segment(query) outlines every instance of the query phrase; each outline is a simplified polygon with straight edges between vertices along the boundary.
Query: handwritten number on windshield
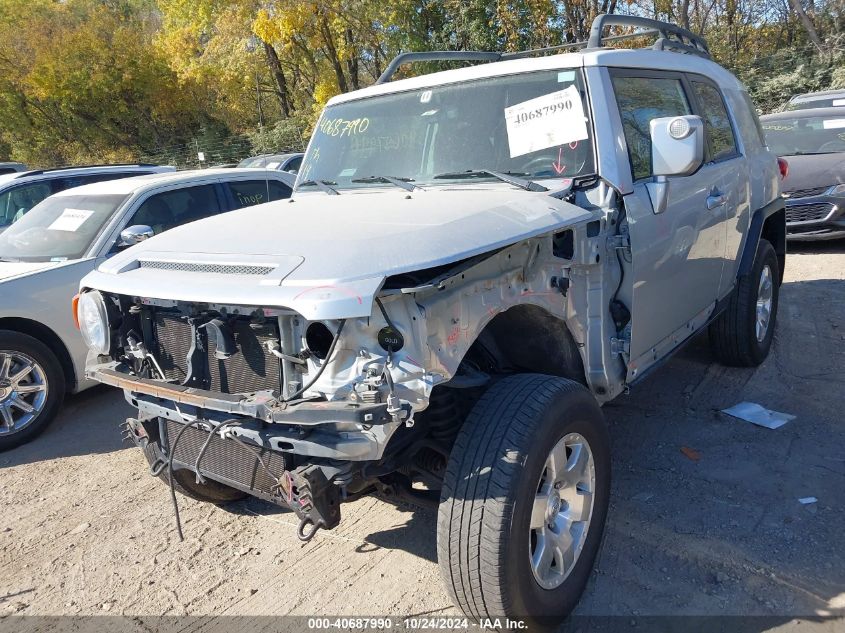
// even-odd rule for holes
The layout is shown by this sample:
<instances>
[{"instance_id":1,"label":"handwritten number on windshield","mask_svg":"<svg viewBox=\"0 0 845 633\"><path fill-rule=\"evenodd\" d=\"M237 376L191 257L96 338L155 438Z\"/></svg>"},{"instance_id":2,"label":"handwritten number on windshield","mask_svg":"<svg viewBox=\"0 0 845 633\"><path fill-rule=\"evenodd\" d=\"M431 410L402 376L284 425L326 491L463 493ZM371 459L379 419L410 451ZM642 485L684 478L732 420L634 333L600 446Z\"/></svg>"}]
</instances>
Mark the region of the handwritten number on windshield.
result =
<instances>
[{"instance_id":1,"label":"handwritten number on windshield","mask_svg":"<svg viewBox=\"0 0 845 633\"><path fill-rule=\"evenodd\" d=\"M332 119L326 119L320 122L319 127L319 131L327 135L335 137L352 136L365 133L369 127L370 121L367 117L363 117L352 120L347 120L342 118Z\"/></svg>"}]
</instances>

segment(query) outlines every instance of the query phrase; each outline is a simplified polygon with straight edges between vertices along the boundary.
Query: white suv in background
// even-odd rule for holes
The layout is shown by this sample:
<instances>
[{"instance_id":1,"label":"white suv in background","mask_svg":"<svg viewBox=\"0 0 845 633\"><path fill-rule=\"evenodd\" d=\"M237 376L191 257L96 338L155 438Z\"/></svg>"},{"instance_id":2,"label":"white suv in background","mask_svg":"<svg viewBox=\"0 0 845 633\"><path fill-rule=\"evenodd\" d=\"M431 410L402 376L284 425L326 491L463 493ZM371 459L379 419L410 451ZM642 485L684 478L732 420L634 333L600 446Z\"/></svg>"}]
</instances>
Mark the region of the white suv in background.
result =
<instances>
[{"instance_id":1,"label":"white suv in background","mask_svg":"<svg viewBox=\"0 0 845 633\"><path fill-rule=\"evenodd\" d=\"M80 167L66 167L42 170L16 171L0 175L0 233L47 197L64 190L92 183L147 174L174 171L175 167L146 164L123 164Z\"/></svg>"},{"instance_id":2,"label":"white suv in background","mask_svg":"<svg viewBox=\"0 0 845 633\"><path fill-rule=\"evenodd\" d=\"M281 171L260 169L222 169L155 174L97 183L63 191L42 201L0 236L0 450L11 448L37 435L56 414L66 392L76 392L96 384L84 378L86 349L72 318L71 302L82 277L111 255L155 234L209 216L291 196L295 176Z\"/></svg>"}]
</instances>

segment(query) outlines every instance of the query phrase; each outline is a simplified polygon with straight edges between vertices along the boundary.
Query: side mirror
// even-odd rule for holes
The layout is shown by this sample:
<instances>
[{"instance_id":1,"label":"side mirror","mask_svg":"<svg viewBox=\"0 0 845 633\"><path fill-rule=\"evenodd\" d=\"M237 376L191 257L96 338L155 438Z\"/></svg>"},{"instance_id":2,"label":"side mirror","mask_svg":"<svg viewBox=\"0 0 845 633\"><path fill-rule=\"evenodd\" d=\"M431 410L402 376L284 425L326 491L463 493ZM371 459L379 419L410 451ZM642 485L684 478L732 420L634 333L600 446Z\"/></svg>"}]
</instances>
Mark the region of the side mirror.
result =
<instances>
[{"instance_id":1,"label":"side mirror","mask_svg":"<svg viewBox=\"0 0 845 633\"><path fill-rule=\"evenodd\" d=\"M652 148L652 171L655 176L681 176L693 174L701 165L704 159L704 129L702 120L698 115L655 118L650 121L650 132Z\"/></svg>"},{"instance_id":2,"label":"side mirror","mask_svg":"<svg viewBox=\"0 0 845 633\"><path fill-rule=\"evenodd\" d=\"M139 243L154 236L154 231L150 226L144 225L134 225L124 229L120 234L120 240L118 245L122 247L128 247Z\"/></svg>"}]
</instances>

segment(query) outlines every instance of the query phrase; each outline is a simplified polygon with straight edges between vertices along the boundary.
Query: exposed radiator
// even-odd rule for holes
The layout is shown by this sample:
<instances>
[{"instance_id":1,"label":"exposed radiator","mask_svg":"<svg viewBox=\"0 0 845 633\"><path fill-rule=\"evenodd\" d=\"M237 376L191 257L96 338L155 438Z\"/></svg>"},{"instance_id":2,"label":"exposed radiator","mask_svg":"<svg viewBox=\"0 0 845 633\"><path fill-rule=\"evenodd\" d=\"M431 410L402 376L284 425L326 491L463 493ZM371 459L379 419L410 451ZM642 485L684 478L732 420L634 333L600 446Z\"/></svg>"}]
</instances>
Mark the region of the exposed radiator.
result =
<instances>
[{"instance_id":1,"label":"exposed radiator","mask_svg":"<svg viewBox=\"0 0 845 633\"><path fill-rule=\"evenodd\" d=\"M206 344L210 390L225 393L239 393L279 388L279 361L266 350L265 342L277 340L275 323L269 322L255 328L245 318L231 321L238 352L226 360L216 359L213 343ZM167 378L181 383L187 378L187 360L191 345L191 328L187 321L175 315L159 311L154 314L153 328L156 341L150 345Z\"/></svg>"},{"instance_id":2,"label":"exposed radiator","mask_svg":"<svg viewBox=\"0 0 845 633\"><path fill-rule=\"evenodd\" d=\"M223 483L236 484L264 496L274 496L273 487L276 483L258 462L254 452L241 446L236 440L224 439L215 434L203 456L200 465L200 471L205 475ZM192 426L186 429L181 435L174 454L174 461L179 462L193 469L198 454L210 433ZM284 458L280 453L253 447L261 456L264 462L278 480L284 473ZM169 419L167 423L167 434L171 445L184 425Z\"/></svg>"}]
</instances>

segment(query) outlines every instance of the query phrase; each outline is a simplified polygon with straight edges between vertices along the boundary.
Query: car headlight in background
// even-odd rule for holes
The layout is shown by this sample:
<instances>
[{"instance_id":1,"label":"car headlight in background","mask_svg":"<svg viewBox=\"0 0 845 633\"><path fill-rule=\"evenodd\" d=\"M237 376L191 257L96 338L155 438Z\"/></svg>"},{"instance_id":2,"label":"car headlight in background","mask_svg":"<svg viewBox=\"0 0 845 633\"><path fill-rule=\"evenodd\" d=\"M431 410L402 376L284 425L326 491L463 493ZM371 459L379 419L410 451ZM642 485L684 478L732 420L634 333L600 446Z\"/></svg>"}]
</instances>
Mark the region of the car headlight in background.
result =
<instances>
[{"instance_id":1,"label":"car headlight in background","mask_svg":"<svg viewBox=\"0 0 845 633\"><path fill-rule=\"evenodd\" d=\"M111 340L106 305L101 293L94 290L80 294L76 310L79 327L84 341L91 350L98 354L108 354L111 346Z\"/></svg>"},{"instance_id":2,"label":"car headlight in background","mask_svg":"<svg viewBox=\"0 0 845 633\"><path fill-rule=\"evenodd\" d=\"M827 195L845 195L845 183L837 185L828 190Z\"/></svg>"}]
</instances>

